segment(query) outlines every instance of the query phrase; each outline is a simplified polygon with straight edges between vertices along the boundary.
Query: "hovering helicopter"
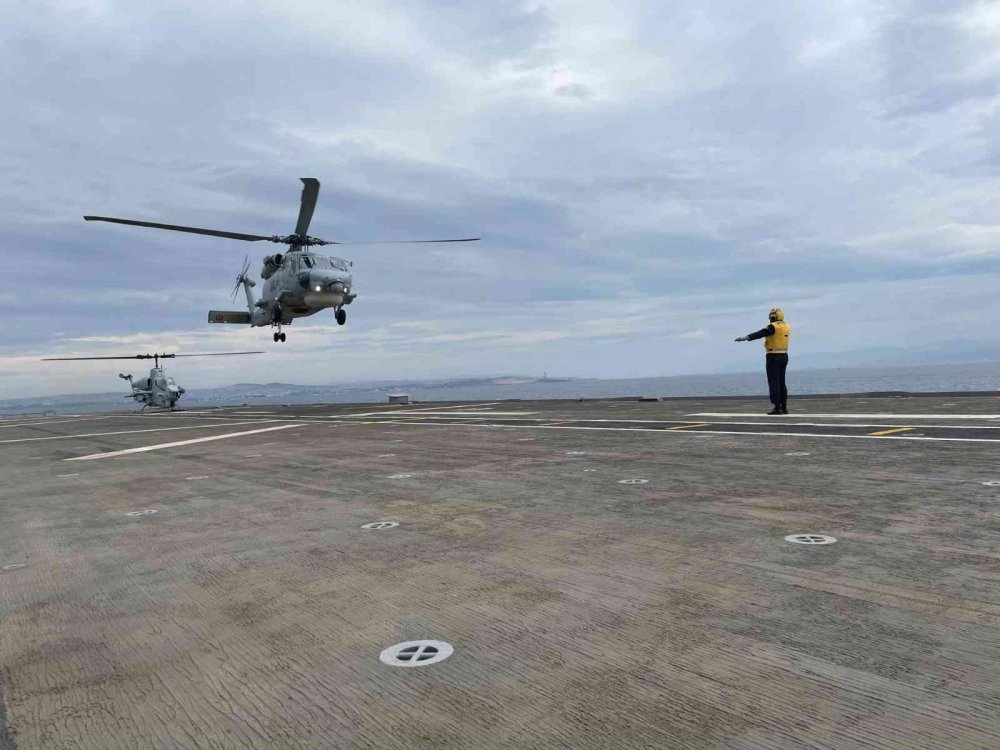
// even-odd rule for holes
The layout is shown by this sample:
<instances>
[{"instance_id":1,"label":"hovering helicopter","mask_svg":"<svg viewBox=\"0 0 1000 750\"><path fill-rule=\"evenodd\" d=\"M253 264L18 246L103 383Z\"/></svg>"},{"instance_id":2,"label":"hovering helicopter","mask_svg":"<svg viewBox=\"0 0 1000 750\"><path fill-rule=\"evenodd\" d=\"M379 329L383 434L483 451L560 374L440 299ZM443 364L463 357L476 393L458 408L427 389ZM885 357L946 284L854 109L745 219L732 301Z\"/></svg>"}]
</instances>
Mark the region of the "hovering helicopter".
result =
<instances>
[{"instance_id":1,"label":"hovering helicopter","mask_svg":"<svg viewBox=\"0 0 1000 750\"><path fill-rule=\"evenodd\" d=\"M390 244L472 242L481 238L386 241L346 243L312 237L307 234L321 185L316 178L300 178L304 185L300 202L300 209L294 234L264 236L100 216L84 216L85 221L99 221L154 228L255 242L262 241L288 245L288 252L265 256L261 273L264 284L262 297L256 300L252 288L257 285L247 274L250 264L247 256L232 293L234 303L241 285L246 295L248 311L209 311L208 323L248 324L254 327L270 326L279 329L273 335L274 343L287 340L281 326L291 324L295 318L306 317L325 309L334 309L337 323L344 326L347 316L345 306L351 304L357 296L352 290L351 262L340 258L315 254L309 249L316 246L356 244Z\"/></svg>"},{"instance_id":2,"label":"hovering helicopter","mask_svg":"<svg viewBox=\"0 0 1000 750\"><path fill-rule=\"evenodd\" d=\"M83 360L146 359L154 359L154 366L150 371L148 377L135 380L131 374L119 374L119 378L128 381L132 392L124 398L133 398L138 403L143 403L142 411L152 408L176 410L176 403L186 390L177 385L173 378L165 374L164 368L159 365L159 358L165 358L207 356L229 356L265 353L260 351L241 352L186 354L144 354L121 356L78 357L58 358L46 358L41 361L79 361Z\"/></svg>"}]
</instances>

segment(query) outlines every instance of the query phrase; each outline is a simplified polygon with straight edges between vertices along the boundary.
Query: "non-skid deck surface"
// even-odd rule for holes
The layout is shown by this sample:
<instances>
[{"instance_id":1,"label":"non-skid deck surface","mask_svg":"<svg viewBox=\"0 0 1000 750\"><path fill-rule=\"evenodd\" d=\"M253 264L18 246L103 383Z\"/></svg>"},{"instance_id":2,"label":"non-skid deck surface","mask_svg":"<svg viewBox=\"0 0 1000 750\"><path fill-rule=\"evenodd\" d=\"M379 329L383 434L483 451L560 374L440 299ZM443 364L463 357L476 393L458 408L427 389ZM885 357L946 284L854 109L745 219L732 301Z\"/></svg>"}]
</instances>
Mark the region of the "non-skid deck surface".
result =
<instances>
[{"instance_id":1,"label":"non-skid deck surface","mask_svg":"<svg viewBox=\"0 0 1000 750\"><path fill-rule=\"evenodd\" d=\"M761 401L702 400L256 407L149 415L96 415L0 421L0 750L179 748L894 748L1000 748L1000 397L801 399L790 417L764 417ZM381 664L379 652L396 642L427 638L454 645L450 659L417 669ZM833 535L830 546L796 546L783 540L795 532ZM398 521L392 529L362 530L372 521Z\"/></svg>"}]
</instances>

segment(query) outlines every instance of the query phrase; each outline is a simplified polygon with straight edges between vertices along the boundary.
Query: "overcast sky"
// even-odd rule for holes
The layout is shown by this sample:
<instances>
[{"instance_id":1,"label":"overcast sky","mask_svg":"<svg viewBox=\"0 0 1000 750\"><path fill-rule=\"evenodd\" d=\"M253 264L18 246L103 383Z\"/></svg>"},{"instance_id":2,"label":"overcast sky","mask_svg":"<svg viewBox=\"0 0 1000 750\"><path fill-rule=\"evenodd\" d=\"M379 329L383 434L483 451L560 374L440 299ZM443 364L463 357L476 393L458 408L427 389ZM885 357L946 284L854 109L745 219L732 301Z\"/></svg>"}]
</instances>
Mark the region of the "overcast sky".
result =
<instances>
[{"instance_id":1,"label":"overcast sky","mask_svg":"<svg viewBox=\"0 0 1000 750\"><path fill-rule=\"evenodd\" d=\"M186 387L273 381L308 383L492 373L620 377L757 369L762 348L731 340L765 324L768 307L782 305L793 325L793 357L879 346L946 347L965 341L1000 343L1000 4L985 2L541 2L173 2L35 1L6 8L0 30L0 212L2 231L0 397L114 389L119 363L39 364L38 357L266 348L265 357L184 361L172 370ZM206 310L232 308L228 295L246 252L255 269L274 246L83 222L85 212L271 235L293 231L303 175L323 183L310 234L336 240L483 235L480 244L346 247L358 296L342 329L328 312L289 326L287 343L274 345L269 330L207 325Z\"/></svg>"}]
</instances>

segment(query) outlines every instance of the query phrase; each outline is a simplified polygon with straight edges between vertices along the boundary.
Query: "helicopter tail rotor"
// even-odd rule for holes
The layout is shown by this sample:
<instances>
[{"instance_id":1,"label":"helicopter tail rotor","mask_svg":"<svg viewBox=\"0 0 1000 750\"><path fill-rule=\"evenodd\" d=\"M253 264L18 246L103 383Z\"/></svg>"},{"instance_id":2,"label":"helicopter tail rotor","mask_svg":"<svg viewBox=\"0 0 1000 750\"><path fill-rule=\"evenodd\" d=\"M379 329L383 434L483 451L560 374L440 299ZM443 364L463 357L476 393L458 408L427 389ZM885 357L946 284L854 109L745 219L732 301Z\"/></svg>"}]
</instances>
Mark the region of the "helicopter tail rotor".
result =
<instances>
[{"instance_id":1,"label":"helicopter tail rotor","mask_svg":"<svg viewBox=\"0 0 1000 750\"><path fill-rule=\"evenodd\" d=\"M241 271L237 278L231 294L231 300L235 303L241 284L247 279L246 275L249 269L250 265L248 254L245 258Z\"/></svg>"}]
</instances>

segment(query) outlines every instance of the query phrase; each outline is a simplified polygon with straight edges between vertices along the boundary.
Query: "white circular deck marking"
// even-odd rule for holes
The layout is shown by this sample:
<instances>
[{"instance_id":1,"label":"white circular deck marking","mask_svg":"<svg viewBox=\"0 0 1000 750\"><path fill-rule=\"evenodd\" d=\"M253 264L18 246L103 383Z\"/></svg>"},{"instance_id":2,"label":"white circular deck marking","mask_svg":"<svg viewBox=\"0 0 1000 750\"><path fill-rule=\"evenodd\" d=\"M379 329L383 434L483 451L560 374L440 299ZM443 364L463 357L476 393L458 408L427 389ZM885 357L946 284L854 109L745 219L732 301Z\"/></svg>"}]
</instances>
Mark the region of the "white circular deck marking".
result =
<instances>
[{"instance_id":1,"label":"white circular deck marking","mask_svg":"<svg viewBox=\"0 0 1000 750\"><path fill-rule=\"evenodd\" d=\"M14 564L4 565L1 569L4 571L11 571L21 569L27 566L26 564L20 563L16 563Z\"/></svg>"},{"instance_id":2,"label":"white circular deck marking","mask_svg":"<svg viewBox=\"0 0 1000 750\"><path fill-rule=\"evenodd\" d=\"M580 456L587 455L587 451L567 451L566 450L565 455L570 456Z\"/></svg>"},{"instance_id":3,"label":"white circular deck marking","mask_svg":"<svg viewBox=\"0 0 1000 750\"><path fill-rule=\"evenodd\" d=\"M800 451L790 452L785 453L786 456L795 457L802 457L812 455L808 452Z\"/></svg>"},{"instance_id":4,"label":"white circular deck marking","mask_svg":"<svg viewBox=\"0 0 1000 750\"><path fill-rule=\"evenodd\" d=\"M378 522L373 522L362 525L361 528L367 530L379 530L397 527L400 523L393 521L380 521Z\"/></svg>"},{"instance_id":5,"label":"white circular deck marking","mask_svg":"<svg viewBox=\"0 0 1000 750\"><path fill-rule=\"evenodd\" d=\"M618 481L619 484L632 485L643 484L648 483L649 480L645 479L624 479Z\"/></svg>"},{"instance_id":6,"label":"white circular deck marking","mask_svg":"<svg viewBox=\"0 0 1000 750\"><path fill-rule=\"evenodd\" d=\"M399 643L383 650L380 655L380 661L388 666L411 667L424 666L440 662L451 656L454 650L452 646L446 642L435 640L417 640Z\"/></svg>"},{"instance_id":7,"label":"white circular deck marking","mask_svg":"<svg viewBox=\"0 0 1000 750\"><path fill-rule=\"evenodd\" d=\"M128 512L124 514L131 517L149 515L158 513L158 510L154 509L147 509Z\"/></svg>"},{"instance_id":8,"label":"white circular deck marking","mask_svg":"<svg viewBox=\"0 0 1000 750\"><path fill-rule=\"evenodd\" d=\"M393 474L388 477L390 479L406 479L411 478L415 475L408 473L401 473L397 474Z\"/></svg>"},{"instance_id":9,"label":"white circular deck marking","mask_svg":"<svg viewBox=\"0 0 1000 750\"><path fill-rule=\"evenodd\" d=\"M1000 487L1000 480L990 480L982 482L982 485L990 487Z\"/></svg>"},{"instance_id":10,"label":"white circular deck marking","mask_svg":"<svg viewBox=\"0 0 1000 750\"><path fill-rule=\"evenodd\" d=\"M589 469L585 469L582 471L587 472L595 472L598 470L596 469L591 468Z\"/></svg>"},{"instance_id":11,"label":"white circular deck marking","mask_svg":"<svg viewBox=\"0 0 1000 750\"><path fill-rule=\"evenodd\" d=\"M835 537L816 534L792 534L784 537L784 540L792 543L806 545L827 545L835 543L837 540Z\"/></svg>"},{"instance_id":12,"label":"white circular deck marking","mask_svg":"<svg viewBox=\"0 0 1000 750\"><path fill-rule=\"evenodd\" d=\"M398 454L394 453L386 453L384 454L379 454L375 457L382 458L394 457Z\"/></svg>"}]
</instances>

